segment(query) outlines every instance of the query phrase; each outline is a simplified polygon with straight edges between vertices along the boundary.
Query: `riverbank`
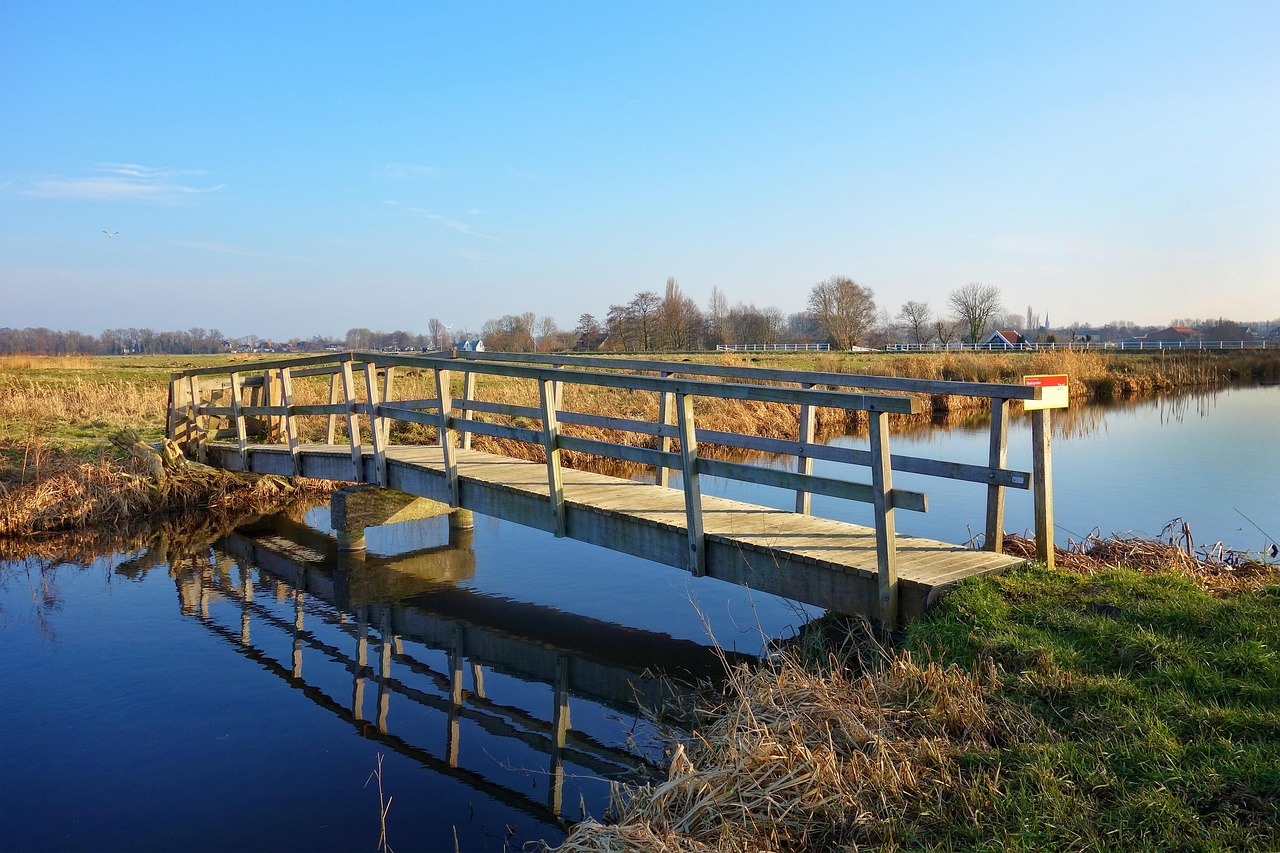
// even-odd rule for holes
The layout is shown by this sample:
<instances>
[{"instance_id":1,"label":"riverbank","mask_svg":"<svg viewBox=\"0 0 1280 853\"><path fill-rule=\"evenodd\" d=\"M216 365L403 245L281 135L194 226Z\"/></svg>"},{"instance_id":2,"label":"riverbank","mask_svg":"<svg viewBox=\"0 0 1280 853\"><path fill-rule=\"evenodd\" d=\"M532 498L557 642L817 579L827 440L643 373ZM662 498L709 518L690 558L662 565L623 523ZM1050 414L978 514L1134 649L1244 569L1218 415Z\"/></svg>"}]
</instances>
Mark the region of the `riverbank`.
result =
<instances>
[{"instance_id":1,"label":"riverbank","mask_svg":"<svg viewBox=\"0 0 1280 853\"><path fill-rule=\"evenodd\" d=\"M105 442L108 436L126 428L136 430L144 442L158 442L163 435L168 379L171 370L237 361L250 364L257 358L216 356L0 358L0 535L16 536L42 529L69 529L118 524L129 515L176 511L195 506L235 505L240 509L259 509L272 498L241 483L162 496L139 481L137 465ZM1234 381L1280 379L1280 350L1221 353L1111 353L1063 351L1032 353L844 354L695 354L680 357L699 361L852 374L863 373L976 381L1019 382L1024 374L1069 373L1074 404L1218 387ZM750 401L718 400L709 414L724 430L794 440L800 427L797 407L761 406ZM986 398L933 395L922 398L924 415L891 417L891 428L896 435L943 426L967 425L986 416ZM657 396L577 386L568 388L564 405L574 410L644 420L657 418ZM537 406L536 391L529 383L482 377L478 397L507 405ZM820 409L816 414L818 439L866 431L857 413ZM397 373L397 395L403 398L431 398L435 393L430 373L408 369ZM477 436L475 448L540 460L542 447ZM625 475L628 464L564 452L565 465ZM397 421L390 436L397 443L434 442L435 428ZM565 433L649 445L651 437L566 424ZM302 405L326 402L327 382L317 378L295 383L295 400ZM325 417L300 418L303 441L322 441ZM1073 409L1056 420L1058 429L1073 429ZM733 451L706 444L704 454L728 457ZM307 487L318 496L325 486Z\"/></svg>"},{"instance_id":2,"label":"riverbank","mask_svg":"<svg viewBox=\"0 0 1280 853\"><path fill-rule=\"evenodd\" d=\"M556 851L935 850L1247 850L1280 848L1280 653L1280 569L1259 565L1241 584L1217 570L1208 585L1184 562L1181 568L1095 568L1083 573L1030 566L1000 576L968 580L947 596L929 619L915 622L897 648L878 646L857 626L827 617L822 630L758 667L734 667L724 691L706 703L700 727L677 750L665 783L620 790L608 819L580 823Z\"/></svg>"}]
</instances>

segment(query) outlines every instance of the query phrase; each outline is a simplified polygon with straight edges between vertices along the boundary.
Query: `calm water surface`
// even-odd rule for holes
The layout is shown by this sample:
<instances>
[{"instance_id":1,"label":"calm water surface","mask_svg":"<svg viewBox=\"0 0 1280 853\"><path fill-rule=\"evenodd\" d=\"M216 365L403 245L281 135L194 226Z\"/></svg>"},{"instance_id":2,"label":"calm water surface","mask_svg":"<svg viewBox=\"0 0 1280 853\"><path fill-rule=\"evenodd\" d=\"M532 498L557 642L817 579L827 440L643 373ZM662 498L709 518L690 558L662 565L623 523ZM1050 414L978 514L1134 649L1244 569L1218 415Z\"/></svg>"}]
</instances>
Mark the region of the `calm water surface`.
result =
<instances>
[{"instance_id":1,"label":"calm water surface","mask_svg":"<svg viewBox=\"0 0 1280 853\"><path fill-rule=\"evenodd\" d=\"M173 552L159 543L67 563L32 558L0 565L0 847L6 850L374 850L379 836L376 758L383 755L382 787L391 798L387 838L396 850L466 850L511 850L532 839L559 840L567 822L606 810L609 779L648 779L662 763L659 731L638 708L664 695L649 670L693 678L717 671L710 638L727 649L756 654L767 638L791 635L815 610L565 539L477 516L475 533L451 538L443 518L371 531L364 565L335 554L312 529L327 530L327 510L319 508L301 524L281 519ZM1072 411L1058 417L1054 459L1059 544L1095 530L1155 534L1175 516L1187 520L1197 540L1259 550L1280 532L1280 388L1240 388L1207 395ZM982 527L985 487L897 475L897 485L929 492L929 514L899 513L899 530L959 542ZM987 451L984 423L893 437L895 451L983 464ZM786 507L789 493L710 482L706 491ZM1007 527L1016 531L1030 526L1030 495L1011 491ZM1010 437L1010 464L1029 466L1027 425L1019 421ZM856 521L870 520L863 509L815 498L815 512Z\"/></svg>"}]
</instances>

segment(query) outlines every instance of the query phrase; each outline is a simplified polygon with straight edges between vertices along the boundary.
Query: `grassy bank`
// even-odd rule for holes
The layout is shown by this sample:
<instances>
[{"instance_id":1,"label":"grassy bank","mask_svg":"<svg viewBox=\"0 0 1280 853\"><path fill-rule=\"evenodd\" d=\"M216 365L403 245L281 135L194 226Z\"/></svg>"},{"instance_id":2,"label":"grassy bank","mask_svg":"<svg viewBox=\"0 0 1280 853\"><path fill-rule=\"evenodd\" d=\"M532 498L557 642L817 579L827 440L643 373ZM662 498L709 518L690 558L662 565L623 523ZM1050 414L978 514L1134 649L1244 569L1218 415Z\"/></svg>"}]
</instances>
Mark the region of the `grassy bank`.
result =
<instances>
[{"instance_id":1,"label":"grassy bank","mask_svg":"<svg viewBox=\"0 0 1280 853\"><path fill-rule=\"evenodd\" d=\"M844 645L825 639L793 647L762 667L734 669L725 693L706 705L702 726L677 751L666 783L621 791L611 820L578 825L559 851L1100 850L1280 850L1280 571L1263 566L1249 584L1203 584L1183 573L1106 568L1083 575L1031 566L1002 576L967 581L946 598L931 620L914 623L900 649L880 649L847 625Z\"/></svg>"}]
</instances>

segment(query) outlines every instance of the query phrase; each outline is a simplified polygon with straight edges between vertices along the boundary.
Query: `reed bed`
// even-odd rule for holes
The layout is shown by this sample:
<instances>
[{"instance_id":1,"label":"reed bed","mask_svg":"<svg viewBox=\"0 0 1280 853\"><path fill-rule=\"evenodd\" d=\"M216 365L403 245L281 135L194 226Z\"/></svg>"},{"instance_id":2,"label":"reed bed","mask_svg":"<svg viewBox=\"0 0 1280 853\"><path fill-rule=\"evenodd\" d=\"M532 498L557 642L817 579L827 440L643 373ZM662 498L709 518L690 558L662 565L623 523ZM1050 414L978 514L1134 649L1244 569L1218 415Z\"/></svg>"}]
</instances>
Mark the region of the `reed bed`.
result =
<instances>
[{"instance_id":1,"label":"reed bed","mask_svg":"<svg viewBox=\"0 0 1280 853\"><path fill-rule=\"evenodd\" d=\"M676 749L666 782L615 789L615 816L607 824L589 819L579 823L557 849L558 853L657 851L829 851L893 844L893 825L910 820L919 834L953 820L971 820L1001 791L999 764L966 771L961 757L1032 737L1036 729L1030 718L998 698L999 674L989 665L970 672L920 659L907 652L881 656L870 669L859 674L834 660L819 673L807 667L797 655L783 651L762 665L739 665L730 669L721 699L705 709L702 727Z\"/></svg>"},{"instance_id":2,"label":"reed bed","mask_svg":"<svg viewBox=\"0 0 1280 853\"><path fill-rule=\"evenodd\" d=\"M1121 567L1147 574L1172 574L1190 579L1206 592L1229 593L1260 590L1280 583L1280 564L1266 561L1266 555L1243 553L1224 548L1221 543L1195 548L1187 532L1184 542L1154 540L1149 538L1114 534L1105 538L1094 533L1079 541L1070 540L1065 548L1055 547L1055 568L1087 576ZM1016 534L1006 534L1003 541L1005 553L1030 559L1036 558L1035 541Z\"/></svg>"},{"instance_id":3,"label":"reed bed","mask_svg":"<svg viewBox=\"0 0 1280 853\"><path fill-rule=\"evenodd\" d=\"M103 453L95 460L85 461L78 455L45 447L32 438L21 448L12 447L13 442L0 442L4 456L22 460L21 464L6 464L0 471L0 538L26 536L39 533L94 528L124 528L155 516L200 510L216 518L248 512L277 509L297 501L321 501L340 485L331 481L300 478L294 480L240 474L204 468L199 476L169 478L156 484L136 462L114 458Z\"/></svg>"}]
</instances>

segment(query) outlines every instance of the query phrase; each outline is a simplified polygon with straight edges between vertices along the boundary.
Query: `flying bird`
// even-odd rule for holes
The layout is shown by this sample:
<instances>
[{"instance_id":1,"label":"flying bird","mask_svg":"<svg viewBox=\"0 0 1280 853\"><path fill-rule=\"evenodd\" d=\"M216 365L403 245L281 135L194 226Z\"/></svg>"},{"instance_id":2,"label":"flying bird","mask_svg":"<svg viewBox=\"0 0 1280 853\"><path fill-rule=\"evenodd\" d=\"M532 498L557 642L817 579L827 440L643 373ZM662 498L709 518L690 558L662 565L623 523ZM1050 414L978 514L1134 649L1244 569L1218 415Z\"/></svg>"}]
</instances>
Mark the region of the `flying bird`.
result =
<instances>
[{"instance_id":1,"label":"flying bird","mask_svg":"<svg viewBox=\"0 0 1280 853\"><path fill-rule=\"evenodd\" d=\"M119 231L115 231L109 232L104 230L102 233L109 237L113 237L117 235Z\"/></svg>"}]
</instances>

